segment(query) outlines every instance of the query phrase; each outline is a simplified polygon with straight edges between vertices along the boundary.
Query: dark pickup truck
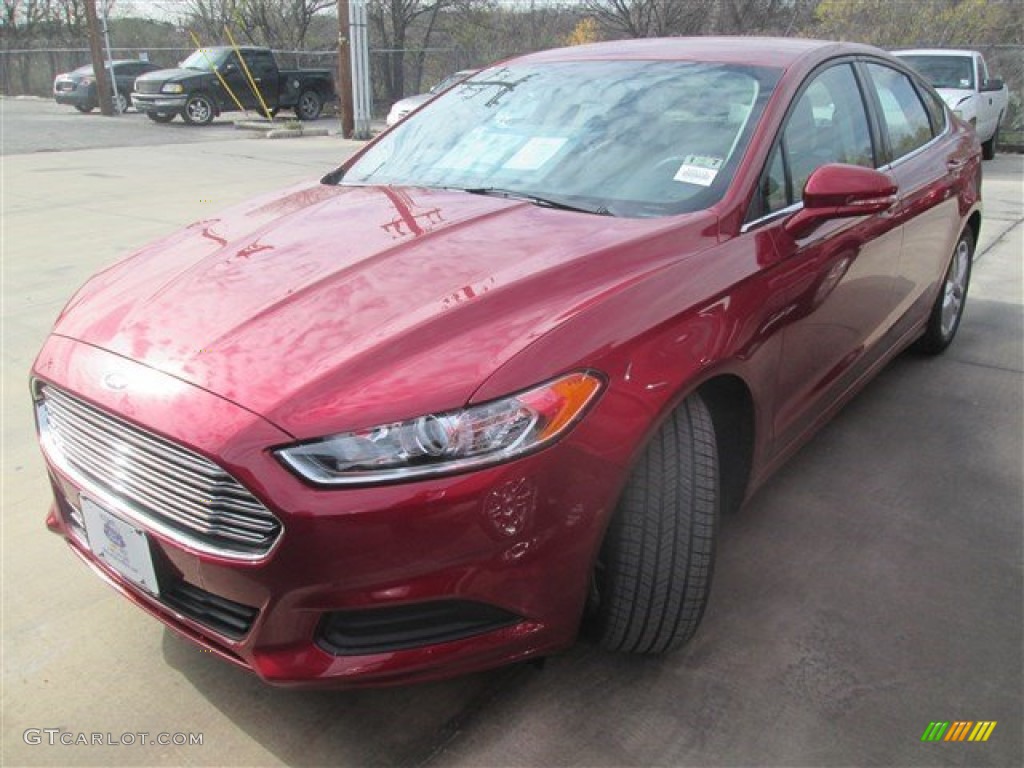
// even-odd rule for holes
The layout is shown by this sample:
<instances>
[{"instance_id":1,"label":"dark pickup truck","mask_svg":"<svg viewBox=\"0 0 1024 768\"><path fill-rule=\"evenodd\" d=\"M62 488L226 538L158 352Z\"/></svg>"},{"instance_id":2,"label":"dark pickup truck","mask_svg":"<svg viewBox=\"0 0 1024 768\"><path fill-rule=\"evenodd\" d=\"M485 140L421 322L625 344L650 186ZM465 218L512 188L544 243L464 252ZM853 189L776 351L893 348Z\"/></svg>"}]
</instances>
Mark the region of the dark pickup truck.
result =
<instances>
[{"instance_id":1,"label":"dark pickup truck","mask_svg":"<svg viewBox=\"0 0 1024 768\"><path fill-rule=\"evenodd\" d=\"M137 77L132 94L132 105L156 122L170 122L179 113L188 124L207 125L221 112L238 111L238 105L226 88L225 83L244 108L263 112L263 106L255 93L239 58L240 53L269 113L274 116L279 109L293 109L300 120L313 120L319 116L325 103L335 98L331 73L327 70L280 70L271 50L259 47L240 47L237 52L231 47L212 47L196 50L175 69L160 70Z\"/></svg>"}]
</instances>

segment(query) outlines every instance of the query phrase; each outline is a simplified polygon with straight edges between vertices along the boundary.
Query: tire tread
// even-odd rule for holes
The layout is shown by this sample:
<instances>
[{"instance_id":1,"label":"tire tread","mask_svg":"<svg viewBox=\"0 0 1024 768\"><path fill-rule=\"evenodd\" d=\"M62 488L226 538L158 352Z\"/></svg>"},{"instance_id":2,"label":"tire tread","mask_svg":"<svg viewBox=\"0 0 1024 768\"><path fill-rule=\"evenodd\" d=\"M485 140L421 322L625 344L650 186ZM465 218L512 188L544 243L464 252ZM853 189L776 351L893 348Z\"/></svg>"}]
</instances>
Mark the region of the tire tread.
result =
<instances>
[{"instance_id":1,"label":"tire tread","mask_svg":"<svg viewBox=\"0 0 1024 768\"><path fill-rule=\"evenodd\" d=\"M661 653L682 645L696 630L703 615L712 576L718 512L718 474L717 447L710 412L699 396L692 396L675 411L648 444L624 492L606 540L607 581L601 598L600 637L603 646L613 650L647 654Z\"/></svg>"}]
</instances>

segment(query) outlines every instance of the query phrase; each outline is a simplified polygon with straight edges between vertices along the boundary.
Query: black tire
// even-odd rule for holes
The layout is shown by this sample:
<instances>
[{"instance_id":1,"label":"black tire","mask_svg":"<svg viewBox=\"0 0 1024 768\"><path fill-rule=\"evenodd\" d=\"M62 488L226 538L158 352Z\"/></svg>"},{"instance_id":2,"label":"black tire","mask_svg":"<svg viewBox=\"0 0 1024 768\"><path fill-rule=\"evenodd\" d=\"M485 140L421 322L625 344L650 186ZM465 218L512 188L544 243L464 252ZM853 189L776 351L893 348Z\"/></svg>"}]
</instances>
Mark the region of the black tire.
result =
<instances>
[{"instance_id":1,"label":"black tire","mask_svg":"<svg viewBox=\"0 0 1024 768\"><path fill-rule=\"evenodd\" d=\"M996 154L996 147L998 142L999 130L1000 127L998 123L992 137L987 141L982 143L982 156L984 160L993 160Z\"/></svg>"},{"instance_id":2,"label":"black tire","mask_svg":"<svg viewBox=\"0 0 1024 768\"><path fill-rule=\"evenodd\" d=\"M116 114L124 114L131 105L128 95L120 91L118 91L114 100L114 110Z\"/></svg>"},{"instance_id":3,"label":"black tire","mask_svg":"<svg viewBox=\"0 0 1024 768\"><path fill-rule=\"evenodd\" d=\"M90 113L95 109L95 105L86 104L84 105L75 105L75 109L82 113Z\"/></svg>"},{"instance_id":4,"label":"black tire","mask_svg":"<svg viewBox=\"0 0 1024 768\"><path fill-rule=\"evenodd\" d=\"M323 106L323 99L317 91L313 90L306 90L301 93L294 109L296 115L298 119L305 121L315 120L320 116Z\"/></svg>"},{"instance_id":5,"label":"black tire","mask_svg":"<svg viewBox=\"0 0 1024 768\"><path fill-rule=\"evenodd\" d=\"M175 113L146 112L147 117L154 122L163 124L173 121Z\"/></svg>"},{"instance_id":6,"label":"black tire","mask_svg":"<svg viewBox=\"0 0 1024 768\"><path fill-rule=\"evenodd\" d=\"M204 126L210 124L214 119L216 115L216 106L213 100L208 94L202 93L190 94L186 102L182 114L184 119L187 124L192 125Z\"/></svg>"},{"instance_id":7,"label":"black tire","mask_svg":"<svg viewBox=\"0 0 1024 768\"><path fill-rule=\"evenodd\" d=\"M632 472L609 527L595 571L593 627L601 644L610 650L649 654L661 653L679 647L694 635L704 612L711 586L719 512L719 493L717 444L710 411L699 395L692 395L674 412L648 444Z\"/></svg>"},{"instance_id":8,"label":"black tire","mask_svg":"<svg viewBox=\"0 0 1024 768\"><path fill-rule=\"evenodd\" d=\"M925 332L915 345L915 349L926 354L938 354L944 351L954 339L960 324L966 301L970 278L975 244L972 231L968 227L959 237L931 312Z\"/></svg>"}]
</instances>

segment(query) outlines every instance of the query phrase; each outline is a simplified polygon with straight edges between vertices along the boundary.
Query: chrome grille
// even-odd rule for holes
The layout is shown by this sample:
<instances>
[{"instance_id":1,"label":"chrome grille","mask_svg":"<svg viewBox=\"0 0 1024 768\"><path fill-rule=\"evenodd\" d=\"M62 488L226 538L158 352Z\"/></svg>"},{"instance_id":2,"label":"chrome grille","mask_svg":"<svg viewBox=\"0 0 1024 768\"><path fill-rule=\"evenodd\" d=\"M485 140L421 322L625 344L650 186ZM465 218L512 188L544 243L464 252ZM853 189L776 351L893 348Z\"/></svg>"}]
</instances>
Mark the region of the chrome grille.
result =
<instances>
[{"instance_id":1,"label":"chrome grille","mask_svg":"<svg viewBox=\"0 0 1024 768\"><path fill-rule=\"evenodd\" d=\"M141 94L159 94L164 83L163 81L157 80L144 80L140 79L135 81L134 86L134 91Z\"/></svg>"},{"instance_id":2,"label":"chrome grille","mask_svg":"<svg viewBox=\"0 0 1024 768\"><path fill-rule=\"evenodd\" d=\"M74 479L84 479L86 495L90 484L126 508L139 522L197 549L227 557L250 559L262 556L270 550L282 530L277 518L225 470L190 450L141 429L49 385L40 386L40 426L43 445L51 459Z\"/></svg>"}]
</instances>

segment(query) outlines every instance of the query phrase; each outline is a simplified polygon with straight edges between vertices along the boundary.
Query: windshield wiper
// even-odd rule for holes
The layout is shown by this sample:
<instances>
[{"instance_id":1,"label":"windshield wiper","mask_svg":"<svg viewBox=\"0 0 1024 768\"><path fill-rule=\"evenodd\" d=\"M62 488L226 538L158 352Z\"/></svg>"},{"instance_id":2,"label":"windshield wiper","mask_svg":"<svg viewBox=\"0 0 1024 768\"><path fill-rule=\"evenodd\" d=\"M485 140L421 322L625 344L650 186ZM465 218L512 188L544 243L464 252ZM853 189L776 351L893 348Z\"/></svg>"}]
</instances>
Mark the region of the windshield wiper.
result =
<instances>
[{"instance_id":1,"label":"windshield wiper","mask_svg":"<svg viewBox=\"0 0 1024 768\"><path fill-rule=\"evenodd\" d=\"M605 206L593 207L587 207L533 194L495 187L478 187L476 188L463 188L463 191L471 194L500 197L508 199L523 200L539 206L569 211L598 215L609 216L613 215Z\"/></svg>"}]
</instances>

